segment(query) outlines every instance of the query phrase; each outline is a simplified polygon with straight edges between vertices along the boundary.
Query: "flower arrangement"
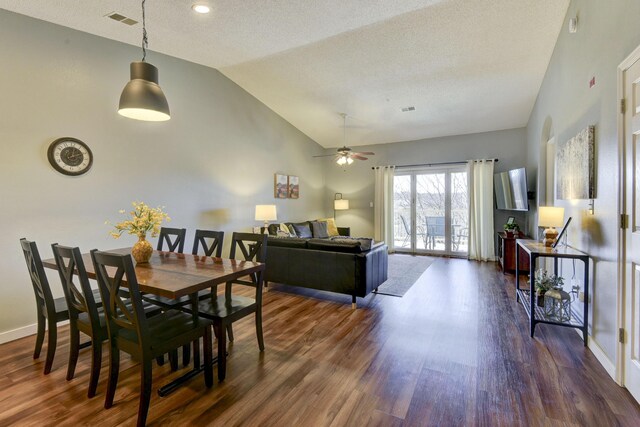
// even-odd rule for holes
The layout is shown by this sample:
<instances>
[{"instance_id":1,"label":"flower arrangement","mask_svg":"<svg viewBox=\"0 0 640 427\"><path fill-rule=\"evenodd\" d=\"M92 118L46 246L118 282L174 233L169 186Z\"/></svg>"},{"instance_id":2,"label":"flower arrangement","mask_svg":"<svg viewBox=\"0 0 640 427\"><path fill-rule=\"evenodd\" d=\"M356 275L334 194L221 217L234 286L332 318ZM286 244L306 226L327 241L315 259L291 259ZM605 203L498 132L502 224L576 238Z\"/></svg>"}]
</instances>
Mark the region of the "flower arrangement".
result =
<instances>
[{"instance_id":1,"label":"flower arrangement","mask_svg":"<svg viewBox=\"0 0 640 427\"><path fill-rule=\"evenodd\" d=\"M551 274L548 274L546 270L540 269L536 275L535 280L535 287L538 292L543 293L547 291L558 287L562 287L564 283L564 279L560 276L556 276Z\"/></svg>"},{"instance_id":2,"label":"flower arrangement","mask_svg":"<svg viewBox=\"0 0 640 427\"><path fill-rule=\"evenodd\" d=\"M131 219L125 220L114 225L114 229L109 233L113 238L118 239L124 232L141 237L146 236L146 233L151 232L151 237L157 237L160 231L160 227L163 221L171 221L167 213L163 212L163 207L151 208L142 202L132 202L133 209L129 214ZM125 214L126 210L120 210L119 214ZM106 224L110 224L108 221Z\"/></svg>"}]
</instances>

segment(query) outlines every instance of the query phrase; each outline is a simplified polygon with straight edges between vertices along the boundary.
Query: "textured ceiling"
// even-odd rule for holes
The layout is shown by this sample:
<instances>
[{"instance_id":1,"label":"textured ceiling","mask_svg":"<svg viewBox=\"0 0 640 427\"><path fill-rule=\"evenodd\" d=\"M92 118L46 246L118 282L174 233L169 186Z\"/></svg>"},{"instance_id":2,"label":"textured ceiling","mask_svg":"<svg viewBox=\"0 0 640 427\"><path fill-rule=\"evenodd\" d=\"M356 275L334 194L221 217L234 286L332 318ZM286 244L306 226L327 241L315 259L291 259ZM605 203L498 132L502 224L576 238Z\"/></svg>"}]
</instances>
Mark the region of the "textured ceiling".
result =
<instances>
[{"instance_id":1,"label":"textured ceiling","mask_svg":"<svg viewBox=\"0 0 640 427\"><path fill-rule=\"evenodd\" d=\"M218 69L325 148L342 145L342 120L338 112L347 112L347 145L384 143L512 128L526 125L568 7L569 0L321 0L206 0L213 10L209 15L197 15L189 9L193 2L184 0L158 1L151 0L146 3L150 49ZM141 25L127 26L103 16L113 11L141 21L140 2L129 0L0 0L1 8L130 44L140 45ZM415 111L403 113L400 108L414 105Z\"/></svg>"}]
</instances>

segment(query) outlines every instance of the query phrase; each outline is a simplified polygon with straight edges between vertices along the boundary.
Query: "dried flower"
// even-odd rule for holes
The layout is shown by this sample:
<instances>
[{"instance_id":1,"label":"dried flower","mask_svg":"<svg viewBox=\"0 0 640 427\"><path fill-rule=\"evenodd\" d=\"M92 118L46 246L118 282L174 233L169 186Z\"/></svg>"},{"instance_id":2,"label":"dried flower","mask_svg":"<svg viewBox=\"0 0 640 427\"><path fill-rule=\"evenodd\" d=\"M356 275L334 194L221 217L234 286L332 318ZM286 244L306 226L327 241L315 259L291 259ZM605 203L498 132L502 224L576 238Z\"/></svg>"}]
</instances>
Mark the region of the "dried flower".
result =
<instances>
[{"instance_id":1,"label":"dried flower","mask_svg":"<svg viewBox=\"0 0 640 427\"><path fill-rule=\"evenodd\" d=\"M145 236L150 231L152 237L156 237L159 233L161 225L163 221L171 221L167 213L163 212L163 207L151 208L142 202L132 202L133 209L129 214L131 219L120 222L114 225L114 229L109 234L116 239L120 237L125 231L129 234L141 236ZM124 214L126 210L119 210L119 213ZM107 220L106 224L110 224Z\"/></svg>"}]
</instances>

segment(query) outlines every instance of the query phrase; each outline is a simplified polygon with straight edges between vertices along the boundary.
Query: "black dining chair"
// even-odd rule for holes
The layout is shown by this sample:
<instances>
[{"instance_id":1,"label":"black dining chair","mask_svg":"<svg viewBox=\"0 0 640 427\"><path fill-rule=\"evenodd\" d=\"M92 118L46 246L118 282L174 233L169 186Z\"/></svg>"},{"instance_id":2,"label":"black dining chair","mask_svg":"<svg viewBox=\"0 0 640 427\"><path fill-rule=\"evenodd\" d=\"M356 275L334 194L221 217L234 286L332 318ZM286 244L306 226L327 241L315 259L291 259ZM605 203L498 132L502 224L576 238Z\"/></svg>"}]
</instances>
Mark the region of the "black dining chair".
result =
<instances>
[{"instance_id":1,"label":"black dining chair","mask_svg":"<svg viewBox=\"0 0 640 427\"><path fill-rule=\"evenodd\" d=\"M203 249L205 256L213 256L218 258L222 256L222 252L224 237L224 232L222 231L203 230L197 229L195 232L194 242L192 252L193 255L199 255L199 246Z\"/></svg>"},{"instance_id":2,"label":"black dining chair","mask_svg":"<svg viewBox=\"0 0 640 427\"><path fill-rule=\"evenodd\" d=\"M226 375L226 337L225 330L229 335L229 341L233 341L232 323L255 312L256 334L260 351L264 351L264 345L262 327L262 303L263 275L264 271L259 272L249 275L247 280L243 278L226 283L225 295L218 295L212 291L210 298L200 300L198 315L212 321L215 334L218 340L217 356L218 360L218 380L223 381ZM232 236L232 244L230 254L230 259L236 259L237 254L247 261L265 262L266 258L267 241L268 235L264 234L239 233L234 232ZM255 288L255 297L251 298L233 294L232 289L233 284L250 286Z\"/></svg>"},{"instance_id":3,"label":"black dining chair","mask_svg":"<svg viewBox=\"0 0 640 427\"><path fill-rule=\"evenodd\" d=\"M37 331L35 348L33 358L36 359L40 356L46 328L48 331L47 352L44 370L45 375L50 373L55 355L57 342L57 323L64 321L69 319L69 313L66 302L64 297L54 298L35 242L21 238L20 242L28 269L36 300L37 318Z\"/></svg>"},{"instance_id":4,"label":"black dining chair","mask_svg":"<svg viewBox=\"0 0 640 427\"><path fill-rule=\"evenodd\" d=\"M101 300L95 296L94 291L91 287L82 256L79 249L53 244L52 248L63 288L69 312L70 330L70 349L66 380L73 379L80 349L80 331L91 338L92 355L88 397L95 397L100 372L102 357L102 343L108 339L108 335L104 316L100 309ZM74 283L76 279L78 283Z\"/></svg>"},{"instance_id":5,"label":"black dining chair","mask_svg":"<svg viewBox=\"0 0 640 427\"><path fill-rule=\"evenodd\" d=\"M213 383L212 366L212 352L211 321L176 310L168 310L147 319L144 313L140 291L131 256L98 251L94 249L91 253L106 316L110 347L109 375L104 408L110 408L113 404L119 373L119 359L121 350L130 354L141 361L141 390L137 426L145 425L151 396L152 374L152 360L157 357L204 337L204 377L206 386L210 387ZM126 281L131 302L130 306L120 296L120 291Z\"/></svg>"},{"instance_id":6,"label":"black dining chair","mask_svg":"<svg viewBox=\"0 0 640 427\"><path fill-rule=\"evenodd\" d=\"M162 251L165 243L167 244L167 251L172 252L183 253L186 235L186 229L184 228L180 229L176 228L161 227L156 250Z\"/></svg>"}]
</instances>

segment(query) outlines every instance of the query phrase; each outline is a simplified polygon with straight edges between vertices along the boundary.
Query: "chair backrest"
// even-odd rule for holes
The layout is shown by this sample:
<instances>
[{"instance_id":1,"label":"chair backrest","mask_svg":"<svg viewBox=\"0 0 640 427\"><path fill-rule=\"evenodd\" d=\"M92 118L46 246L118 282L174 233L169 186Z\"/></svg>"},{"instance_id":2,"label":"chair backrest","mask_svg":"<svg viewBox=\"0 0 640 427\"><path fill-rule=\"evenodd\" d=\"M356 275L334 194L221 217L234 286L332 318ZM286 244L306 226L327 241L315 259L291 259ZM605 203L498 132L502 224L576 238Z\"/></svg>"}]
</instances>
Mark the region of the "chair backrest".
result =
<instances>
[{"instance_id":1,"label":"chair backrest","mask_svg":"<svg viewBox=\"0 0 640 427\"><path fill-rule=\"evenodd\" d=\"M69 247L56 244L52 244L52 248L55 261L57 266L71 319L77 319L80 313L87 313L92 327L99 326L100 322L98 311L98 306L95 300L81 253L78 247ZM76 276L78 284L74 283Z\"/></svg>"},{"instance_id":2,"label":"chair backrest","mask_svg":"<svg viewBox=\"0 0 640 427\"><path fill-rule=\"evenodd\" d=\"M159 237L157 245L157 250L162 252L164 242L166 242L168 247L167 251L174 252L183 253L186 234L186 229L184 228L180 229L176 228L172 228L162 227L160 231Z\"/></svg>"},{"instance_id":3,"label":"chair backrest","mask_svg":"<svg viewBox=\"0 0 640 427\"><path fill-rule=\"evenodd\" d=\"M428 235L433 236L437 236L441 237L445 235L445 217L434 217L426 216L427 231Z\"/></svg>"},{"instance_id":4,"label":"chair backrest","mask_svg":"<svg viewBox=\"0 0 640 427\"><path fill-rule=\"evenodd\" d=\"M268 234L258 234L233 232L232 241L230 255L230 259L236 259L236 251L239 249L245 261L266 262L266 255ZM256 286L256 301L261 304L261 299L264 270L257 273L250 274L251 281L239 280L233 282L245 285Z\"/></svg>"},{"instance_id":5,"label":"chair backrest","mask_svg":"<svg viewBox=\"0 0 640 427\"><path fill-rule=\"evenodd\" d=\"M403 215L400 215L401 220L403 224L406 234L411 235L410 227L409 226L406 219Z\"/></svg>"},{"instance_id":6,"label":"chair backrest","mask_svg":"<svg viewBox=\"0 0 640 427\"><path fill-rule=\"evenodd\" d=\"M36 243L21 237L20 241L30 276L38 308L43 315L50 316L55 315L55 305L47 277L45 273Z\"/></svg>"},{"instance_id":7,"label":"chair backrest","mask_svg":"<svg viewBox=\"0 0 640 427\"><path fill-rule=\"evenodd\" d=\"M202 246L206 256L222 257L222 249L224 237L224 232L222 231L201 230L197 229L195 235L192 254L197 256L199 247ZM212 242L208 244L207 240Z\"/></svg>"},{"instance_id":8,"label":"chair backrest","mask_svg":"<svg viewBox=\"0 0 640 427\"><path fill-rule=\"evenodd\" d=\"M130 254L123 255L99 251L95 249L91 251L91 255L102 300L103 307L107 318L107 328L111 339L115 339L120 329L125 329L133 332L141 348L148 347L147 340L149 336L147 320L143 308L139 286ZM126 282L130 305L123 300L121 290Z\"/></svg>"},{"instance_id":9,"label":"chair backrest","mask_svg":"<svg viewBox=\"0 0 640 427\"><path fill-rule=\"evenodd\" d=\"M236 250L239 249L245 261L265 262L266 260L267 241L268 235L266 234L259 234L234 232L232 236L232 241L230 253L230 259L236 259Z\"/></svg>"}]
</instances>

